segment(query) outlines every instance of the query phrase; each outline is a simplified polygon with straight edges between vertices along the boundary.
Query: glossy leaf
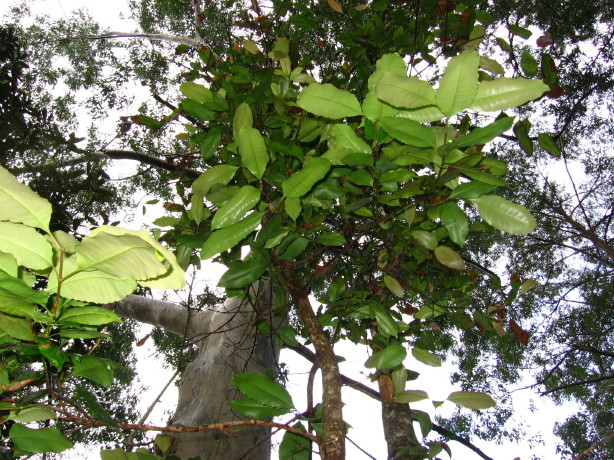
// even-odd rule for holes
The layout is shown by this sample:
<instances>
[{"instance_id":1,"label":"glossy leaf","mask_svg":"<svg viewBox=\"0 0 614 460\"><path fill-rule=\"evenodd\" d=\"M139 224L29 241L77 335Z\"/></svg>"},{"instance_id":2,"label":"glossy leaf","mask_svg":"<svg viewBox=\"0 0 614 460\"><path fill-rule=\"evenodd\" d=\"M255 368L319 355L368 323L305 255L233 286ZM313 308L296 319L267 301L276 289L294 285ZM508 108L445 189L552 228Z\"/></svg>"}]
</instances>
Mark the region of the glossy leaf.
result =
<instances>
[{"instance_id":1,"label":"glossy leaf","mask_svg":"<svg viewBox=\"0 0 614 460\"><path fill-rule=\"evenodd\" d=\"M379 99L395 107L409 109L413 109L425 106L436 106L435 92L429 83L416 77L409 77L401 76L391 72L385 72L376 85L376 94Z\"/></svg>"},{"instance_id":2,"label":"glossy leaf","mask_svg":"<svg viewBox=\"0 0 614 460\"><path fill-rule=\"evenodd\" d=\"M372 303L369 306L371 317L374 317L379 328L379 332L386 337L391 336L396 337L399 331L398 326L396 322L391 316L389 312L381 305Z\"/></svg>"},{"instance_id":3,"label":"glossy leaf","mask_svg":"<svg viewBox=\"0 0 614 460\"><path fill-rule=\"evenodd\" d=\"M436 355L426 350L416 347L412 348L412 356L417 360L427 365L434 367L441 367L441 359Z\"/></svg>"},{"instance_id":4,"label":"glossy leaf","mask_svg":"<svg viewBox=\"0 0 614 460\"><path fill-rule=\"evenodd\" d=\"M426 127L415 121L401 118L382 118L379 123L382 128L391 136L400 141L411 146L421 148L436 147L435 137L432 128Z\"/></svg>"},{"instance_id":5,"label":"glossy leaf","mask_svg":"<svg viewBox=\"0 0 614 460\"><path fill-rule=\"evenodd\" d=\"M459 139L457 145L459 148L468 146L485 144L500 135L511 129L514 121L514 117L503 117L484 127L477 128Z\"/></svg>"},{"instance_id":6,"label":"glossy leaf","mask_svg":"<svg viewBox=\"0 0 614 460\"><path fill-rule=\"evenodd\" d=\"M234 224L219 230L214 231L205 242L202 248L201 255L201 259L208 259L216 255L233 247L256 229L260 224L262 217L262 213L256 212L249 215L240 221Z\"/></svg>"},{"instance_id":7,"label":"glossy leaf","mask_svg":"<svg viewBox=\"0 0 614 460\"><path fill-rule=\"evenodd\" d=\"M365 363L365 367L369 368L384 369L389 369L400 365L407 356L407 351L401 344L392 344L384 349L373 354Z\"/></svg>"},{"instance_id":8,"label":"glossy leaf","mask_svg":"<svg viewBox=\"0 0 614 460\"><path fill-rule=\"evenodd\" d=\"M439 216L443 224L446 229L451 240L459 246L463 247L467 238L469 229L468 220L466 215L458 205L454 202L446 202L439 206Z\"/></svg>"},{"instance_id":9,"label":"glossy leaf","mask_svg":"<svg viewBox=\"0 0 614 460\"><path fill-rule=\"evenodd\" d=\"M284 205L284 209L287 215L295 222L302 210L302 206L301 203L300 198L296 197L286 197Z\"/></svg>"},{"instance_id":10,"label":"glossy leaf","mask_svg":"<svg viewBox=\"0 0 614 460\"><path fill-rule=\"evenodd\" d=\"M477 111L497 111L519 106L538 98L550 88L540 80L530 80L523 78L510 78L502 77L495 80L480 82L476 96L470 108Z\"/></svg>"},{"instance_id":11,"label":"glossy leaf","mask_svg":"<svg viewBox=\"0 0 614 460\"><path fill-rule=\"evenodd\" d=\"M220 144L221 140L221 130L217 127L212 127L199 141L200 152L204 160L209 158L214 155L218 148Z\"/></svg>"},{"instance_id":12,"label":"glossy leaf","mask_svg":"<svg viewBox=\"0 0 614 460\"><path fill-rule=\"evenodd\" d=\"M384 275L383 279L384 283L389 290L395 295L398 297L403 297L404 295L404 290L398 280L397 280L393 277L389 275Z\"/></svg>"},{"instance_id":13,"label":"glossy leaf","mask_svg":"<svg viewBox=\"0 0 614 460\"><path fill-rule=\"evenodd\" d=\"M394 400L396 403L400 403L404 404L418 402L429 398L428 394L422 390L407 390L401 392L395 396Z\"/></svg>"},{"instance_id":14,"label":"glossy leaf","mask_svg":"<svg viewBox=\"0 0 614 460\"><path fill-rule=\"evenodd\" d=\"M94 306L75 306L63 311L59 318L59 322L62 323L70 322L79 324L90 325L98 325L107 324L113 322L122 322L119 316L111 310L105 308Z\"/></svg>"},{"instance_id":15,"label":"glossy leaf","mask_svg":"<svg viewBox=\"0 0 614 460\"><path fill-rule=\"evenodd\" d=\"M496 187L494 186L477 181L469 181L471 182L466 182L459 185L453 189L449 196L450 199L457 198L468 199L472 199L489 193Z\"/></svg>"},{"instance_id":16,"label":"glossy leaf","mask_svg":"<svg viewBox=\"0 0 614 460\"><path fill-rule=\"evenodd\" d=\"M233 378L233 382L238 389L249 398L258 403L271 407L288 410L294 408L292 398L283 385L273 381L264 374L254 373L237 374Z\"/></svg>"},{"instance_id":17,"label":"glossy leaf","mask_svg":"<svg viewBox=\"0 0 614 460\"><path fill-rule=\"evenodd\" d=\"M25 185L20 183L8 170L0 166L0 210L0 220L23 224L32 227L41 228L49 233L49 224L51 217L52 209L51 205L47 200L42 198Z\"/></svg>"},{"instance_id":18,"label":"glossy leaf","mask_svg":"<svg viewBox=\"0 0 614 460\"><path fill-rule=\"evenodd\" d=\"M411 232L412 237L422 246L426 247L428 249L433 250L437 247L438 243L437 237L433 233L422 230L415 230Z\"/></svg>"},{"instance_id":19,"label":"glossy leaf","mask_svg":"<svg viewBox=\"0 0 614 460\"><path fill-rule=\"evenodd\" d=\"M397 118L402 118L419 122L427 122L438 121L444 118L444 114L440 111L438 107L434 106L426 106L411 110L404 110L399 112L394 116Z\"/></svg>"},{"instance_id":20,"label":"glossy leaf","mask_svg":"<svg viewBox=\"0 0 614 460\"><path fill-rule=\"evenodd\" d=\"M20 424L15 424L10 428L9 437L14 444L20 449L27 452L40 453L52 452L57 453L62 452L73 447L73 444L61 434L59 430L55 428L46 428L32 429Z\"/></svg>"},{"instance_id":21,"label":"glossy leaf","mask_svg":"<svg viewBox=\"0 0 614 460\"><path fill-rule=\"evenodd\" d=\"M90 356L85 355L79 357L77 362L74 365L71 374L73 376L79 376L87 378L103 386L108 386L112 384L113 380L113 371L109 363L105 360Z\"/></svg>"},{"instance_id":22,"label":"glossy leaf","mask_svg":"<svg viewBox=\"0 0 614 460\"><path fill-rule=\"evenodd\" d=\"M238 142L242 165L248 169L255 177L261 180L269 160L269 154L264 139L258 130L249 126L245 126L240 129L240 134Z\"/></svg>"},{"instance_id":23,"label":"glossy leaf","mask_svg":"<svg viewBox=\"0 0 614 460\"><path fill-rule=\"evenodd\" d=\"M450 248L446 246L439 246L435 248L434 252L437 259L441 264L453 269L458 270L463 270L465 267L465 262L459 253Z\"/></svg>"},{"instance_id":24,"label":"glossy leaf","mask_svg":"<svg viewBox=\"0 0 614 460\"><path fill-rule=\"evenodd\" d=\"M12 254L15 258L18 264L36 270L44 270L52 266L52 247L45 237L39 233L34 228L16 223L4 221L0 223L0 251Z\"/></svg>"},{"instance_id":25,"label":"glossy leaf","mask_svg":"<svg viewBox=\"0 0 614 460\"><path fill-rule=\"evenodd\" d=\"M437 105L447 118L465 109L471 105L475 97L478 90L478 74L479 56L476 51L466 51L450 60L439 85L436 95Z\"/></svg>"},{"instance_id":26,"label":"glossy leaf","mask_svg":"<svg viewBox=\"0 0 614 460\"><path fill-rule=\"evenodd\" d=\"M289 412L289 410L284 408L277 408L261 404L249 398L243 398L232 401L228 403L233 409L252 419L262 419L269 418L285 414Z\"/></svg>"},{"instance_id":27,"label":"glossy leaf","mask_svg":"<svg viewBox=\"0 0 614 460\"><path fill-rule=\"evenodd\" d=\"M208 106L204 104L199 103L191 99L184 99L181 104L183 111L201 121L207 121L211 120L215 118L215 114L213 110Z\"/></svg>"},{"instance_id":28,"label":"glossy leaf","mask_svg":"<svg viewBox=\"0 0 614 460\"><path fill-rule=\"evenodd\" d=\"M248 211L250 211L260 200L260 190L248 185L243 187L214 214L211 225L212 229L219 229L235 223L242 219Z\"/></svg>"},{"instance_id":29,"label":"glossy leaf","mask_svg":"<svg viewBox=\"0 0 614 460\"><path fill-rule=\"evenodd\" d=\"M361 139L349 125L343 124L334 124L333 131L338 146L346 148L349 153L356 152L358 153L371 154L371 149L368 144Z\"/></svg>"},{"instance_id":30,"label":"glossy leaf","mask_svg":"<svg viewBox=\"0 0 614 460\"><path fill-rule=\"evenodd\" d=\"M207 194L213 185L220 184L224 185L228 184L235 174L238 169L236 166L228 165L216 165L203 173L196 179L192 185L193 192L204 196Z\"/></svg>"},{"instance_id":31,"label":"glossy leaf","mask_svg":"<svg viewBox=\"0 0 614 460\"><path fill-rule=\"evenodd\" d=\"M490 396L485 393L480 392L462 391L457 391L452 393L448 396L447 400L452 402L460 406L470 409L486 409L496 406L496 402Z\"/></svg>"},{"instance_id":32,"label":"glossy leaf","mask_svg":"<svg viewBox=\"0 0 614 460\"><path fill-rule=\"evenodd\" d=\"M360 104L354 95L346 91L337 88L330 84L324 84L314 83L303 89L297 101L297 105L306 111L316 115L332 119L337 119L362 115Z\"/></svg>"},{"instance_id":33,"label":"glossy leaf","mask_svg":"<svg viewBox=\"0 0 614 460\"><path fill-rule=\"evenodd\" d=\"M317 157L308 161L305 165L303 169L293 174L288 178L282 182L282 187L284 196L289 197L299 198L308 193L316 183L325 177L331 167L331 162L325 158Z\"/></svg>"},{"instance_id":34,"label":"glossy leaf","mask_svg":"<svg viewBox=\"0 0 614 460\"><path fill-rule=\"evenodd\" d=\"M500 230L514 234L526 234L532 232L536 226L536 221L529 211L523 206L512 202L496 195L485 195L471 200L472 203L476 205L481 217L490 225Z\"/></svg>"},{"instance_id":35,"label":"glossy leaf","mask_svg":"<svg viewBox=\"0 0 614 460\"><path fill-rule=\"evenodd\" d=\"M221 277L218 283L218 286L230 289L240 289L253 283L259 279L264 273L268 267L266 261L255 259L250 259L242 262L234 262L230 264L228 269Z\"/></svg>"},{"instance_id":36,"label":"glossy leaf","mask_svg":"<svg viewBox=\"0 0 614 460\"><path fill-rule=\"evenodd\" d=\"M236 110L234 115L233 122L233 136L236 141L238 141L240 137L240 129L246 126L252 128L253 126L253 117L251 109L249 105L244 102L239 105Z\"/></svg>"}]
</instances>

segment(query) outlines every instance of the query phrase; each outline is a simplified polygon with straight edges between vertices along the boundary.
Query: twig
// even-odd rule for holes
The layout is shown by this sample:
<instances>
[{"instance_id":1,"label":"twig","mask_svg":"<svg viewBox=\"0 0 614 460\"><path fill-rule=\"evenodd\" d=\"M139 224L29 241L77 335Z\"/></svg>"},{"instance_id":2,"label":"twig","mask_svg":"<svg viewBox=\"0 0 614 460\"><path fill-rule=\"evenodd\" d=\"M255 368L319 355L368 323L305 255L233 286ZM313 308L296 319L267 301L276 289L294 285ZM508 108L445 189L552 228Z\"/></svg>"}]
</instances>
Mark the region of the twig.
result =
<instances>
[{"instance_id":1,"label":"twig","mask_svg":"<svg viewBox=\"0 0 614 460\"><path fill-rule=\"evenodd\" d=\"M590 453L596 448L600 445L614 438L614 432L609 435L594 444L577 456L572 459L573 460L579 460L581 459Z\"/></svg>"}]
</instances>

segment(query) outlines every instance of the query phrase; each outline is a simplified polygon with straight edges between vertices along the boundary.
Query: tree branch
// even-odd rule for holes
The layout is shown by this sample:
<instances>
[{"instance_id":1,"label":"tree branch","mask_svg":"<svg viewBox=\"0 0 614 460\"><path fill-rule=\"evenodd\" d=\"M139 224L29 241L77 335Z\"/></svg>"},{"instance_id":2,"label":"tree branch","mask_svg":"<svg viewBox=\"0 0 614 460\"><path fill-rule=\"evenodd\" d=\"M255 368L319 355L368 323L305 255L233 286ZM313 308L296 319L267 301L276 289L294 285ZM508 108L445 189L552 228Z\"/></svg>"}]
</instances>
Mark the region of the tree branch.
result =
<instances>
[{"instance_id":1,"label":"tree branch","mask_svg":"<svg viewBox=\"0 0 614 460\"><path fill-rule=\"evenodd\" d=\"M609 374L611 375L606 375L599 377L591 379L569 383L570 384L561 385L557 387L547 391L539 393L542 396L571 387L576 386L594 383L605 380L614 379L614 374Z\"/></svg>"}]
</instances>

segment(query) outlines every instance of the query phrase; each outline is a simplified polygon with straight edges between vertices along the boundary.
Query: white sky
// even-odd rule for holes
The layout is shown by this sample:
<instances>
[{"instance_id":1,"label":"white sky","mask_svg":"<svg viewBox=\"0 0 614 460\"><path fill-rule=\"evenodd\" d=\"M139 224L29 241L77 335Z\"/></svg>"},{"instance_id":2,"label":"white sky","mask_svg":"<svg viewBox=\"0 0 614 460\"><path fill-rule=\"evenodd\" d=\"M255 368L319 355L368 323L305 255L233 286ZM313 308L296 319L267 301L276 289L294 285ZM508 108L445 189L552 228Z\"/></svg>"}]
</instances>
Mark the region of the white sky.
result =
<instances>
[{"instance_id":1,"label":"white sky","mask_svg":"<svg viewBox=\"0 0 614 460\"><path fill-rule=\"evenodd\" d=\"M554 440L550 432L555 420L564 420L566 412L555 406L548 400L540 399L528 390L513 393L513 403L518 415L525 415L525 425L530 419L532 427L525 426L530 433L537 434L540 429L546 444L533 450L525 443L517 444L509 443L499 446L492 443L475 442L486 454L497 460L512 460L518 458L523 460L557 458ZM353 427L348 436L377 460L386 458L386 448L382 430L380 405L372 399L346 388L344 392L344 418ZM37 12L43 12L53 18L69 18L72 9L87 7L93 17L105 27L120 31L131 31L136 27L132 22L120 19L120 15L128 17L127 0L28 0ZM143 412L172 375L172 371L163 368L150 339L145 346L135 349L139 358L138 368L142 382L150 388L142 396L139 406ZM407 389L421 389L427 391L432 400L445 400L451 391L461 390L459 386L453 386L449 384L450 366L432 368L417 362L409 356L404 365L422 374L417 381L408 382ZM282 361L288 363L292 377L288 387L299 410L305 409L304 393L306 378L311 365L292 352L282 352ZM357 380L369 385L369 380L363 365L368 356L365 348L357 349L352 343L338 347L337 352L348 360L342 364L342 372ZM171 386L164 398L165 404L159 404L147 423L156 424L165 424L177 398L176 386ZM475 453L455 442L450 442L453 458L470 460L479 458ZM98 447L89 447L71 453L69 458L98 458ZM369 458L347 442L348 459L359 460ZM412 404L412 408L434 414L433 406L429 400ZM18 4L16 0L1 0L0 5L0 18L13 5ZM155 218L147 215L131 223L128 227L137 228L140 221L149 222ZM455 408L451 402L438 409L439 414L449 413ZM219 275L219 271L208 267L206 278L211 279ZM532 398L538 410L526 418ZM147 326L143 326L138 336L142 337L151 329ZM443 453L439 457L446 458L447 454Z\"/></svg>"}]
</instances>

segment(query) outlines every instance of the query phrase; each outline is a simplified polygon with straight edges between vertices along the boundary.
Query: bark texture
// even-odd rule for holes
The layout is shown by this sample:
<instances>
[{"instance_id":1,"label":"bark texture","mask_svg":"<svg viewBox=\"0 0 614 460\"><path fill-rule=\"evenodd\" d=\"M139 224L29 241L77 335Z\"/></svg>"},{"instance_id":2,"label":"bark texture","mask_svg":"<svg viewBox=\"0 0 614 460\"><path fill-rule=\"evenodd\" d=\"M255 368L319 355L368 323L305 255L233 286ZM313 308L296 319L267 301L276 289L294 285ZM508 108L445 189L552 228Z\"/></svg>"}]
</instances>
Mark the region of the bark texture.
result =
<instances>
[{"instance_id":1,"label":"bark texture","mask_svg":"<svg viewBox=\"0 0 614 460\"><path fill-rule=\"evenodd\" d=\"M228 402L243 397L233 384L232 378L235 374L246 372L267 373L276 369L278 352L269 337L264 337L256 333L256 319L263 316L273 303L268 283L264 284L253 301L230 299L215 311L190 312L185 308L171 303L131 296L114 305L114 309L118 314L162 327L179 334L196 343L200 352L197 358L188 365L181 378L177 408L171 422L172 426L190 426L246 419L228 406ZM175 434L170 452L184 460L198 456L203 460L217 459L232 460L244 459L265 460L270 458L270 427L247 426L234 428L226 434L217 430L193 433Z\"/></svg>"}]
</instances>

